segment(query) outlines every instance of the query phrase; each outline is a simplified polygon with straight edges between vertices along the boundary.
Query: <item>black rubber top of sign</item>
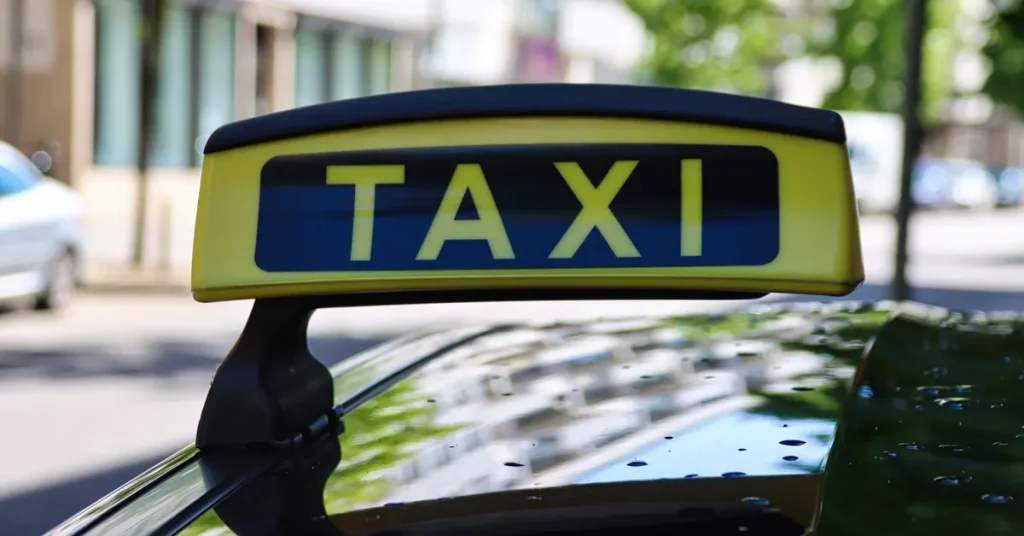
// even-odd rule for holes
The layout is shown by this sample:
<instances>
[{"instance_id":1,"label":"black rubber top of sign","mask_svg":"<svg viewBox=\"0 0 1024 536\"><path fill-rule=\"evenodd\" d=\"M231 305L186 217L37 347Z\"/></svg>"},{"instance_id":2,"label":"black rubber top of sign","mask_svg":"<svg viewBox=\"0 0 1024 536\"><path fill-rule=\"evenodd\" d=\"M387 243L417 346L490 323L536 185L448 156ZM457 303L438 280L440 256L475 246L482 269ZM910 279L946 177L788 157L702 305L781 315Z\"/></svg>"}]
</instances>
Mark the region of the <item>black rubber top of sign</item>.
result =
<instances>
[{"instance_id":1,"label":"black rubber top of sign","mask_svg":"<svg viewBox=\"0 0 1024 536\"><path fill-rule=\"evenodd\" d=\"M422 121L489 117L548 116L636 118L679 121L737 127L787 134L839 143L847 141L842 120L837 112L793 105L771 100L713 92L649 86L582 84L520 84L436 89L395 93L337 101L299 108L229 123L213 131L203 152L209 154L245 146L341 130Z\"/></svg>"}]
</instances>

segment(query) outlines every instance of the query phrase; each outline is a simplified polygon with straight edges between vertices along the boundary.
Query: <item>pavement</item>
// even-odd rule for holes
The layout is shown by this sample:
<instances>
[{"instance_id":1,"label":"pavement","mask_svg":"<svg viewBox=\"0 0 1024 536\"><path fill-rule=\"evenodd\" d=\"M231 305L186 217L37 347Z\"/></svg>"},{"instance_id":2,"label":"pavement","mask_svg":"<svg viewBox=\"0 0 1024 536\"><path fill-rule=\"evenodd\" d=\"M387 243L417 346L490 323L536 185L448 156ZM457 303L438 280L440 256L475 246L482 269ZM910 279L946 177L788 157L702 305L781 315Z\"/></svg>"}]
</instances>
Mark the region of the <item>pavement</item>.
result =
<instances>
[{"instance_id":1,"label":"pavement","mask_svg":"<svg viewBox=\"0 0 1024 536\"><path fill-rule=\"evenodd\" d=\"M187 293L187 266L137 272L106 261L87 266L90 285L67 310L58 315L26 312L0 315L0 426L5 440L0 442L0 535L39 534L191 441L211 375L244 325L250 302L198 304ZM1024 211L980 215L968 213L922 214L913 223L910 276L919 301L959 308L1024 310L1024 232ZM319 311L314 315L310 331L312 353L328 365L403 332L465 323L599 315L618 316L645 313L694 312L734 307L738 302L661 302L601 302L419 305ZM892 222L876 217L862 220L862 240L869 280L852 298L883 299L892 270ZM771 299L797 299L787 295Z\"/></svg>"},{"instance_id":2,"label":"pavement","mask_svg":"<svg viewBox=\"0 0 1024 536\"><path fill-rule=\"evenodd\" d=\"M107 262L89 262L85 268L84 285L88 291L95 293L179 293L188 292L191 279L190 271L185 267L179 267L173 270L163 270L145 266L138 268L127 264Z\"/></svg>"},{"instance_id":3,"label":"pavement","mask_svg":"<svg viewBox=\"0 0 1024 536\"><path fill-rule=\"evenodd\" d=\"M991 213L959 212L924 212L917 214L911 222L910 273L922 286L961 288L965 286L978 289L1014 288L1024 267L1024 233L1012 232L1024 225L1024 211L1006 210ZM190 284L190 251L176 251L171 257L177 261L159 266L150 263L140 268L134 268L121 260L106 256L88 262L85 269L85 282L91 292L118 292L179 293L186 292ZM861 218L861 233L868 283L888 281L893 271L895 224L890 217L874 215ZM182 242L177 249L185 248L191 242Z\"/></svg>"}]
</instances>

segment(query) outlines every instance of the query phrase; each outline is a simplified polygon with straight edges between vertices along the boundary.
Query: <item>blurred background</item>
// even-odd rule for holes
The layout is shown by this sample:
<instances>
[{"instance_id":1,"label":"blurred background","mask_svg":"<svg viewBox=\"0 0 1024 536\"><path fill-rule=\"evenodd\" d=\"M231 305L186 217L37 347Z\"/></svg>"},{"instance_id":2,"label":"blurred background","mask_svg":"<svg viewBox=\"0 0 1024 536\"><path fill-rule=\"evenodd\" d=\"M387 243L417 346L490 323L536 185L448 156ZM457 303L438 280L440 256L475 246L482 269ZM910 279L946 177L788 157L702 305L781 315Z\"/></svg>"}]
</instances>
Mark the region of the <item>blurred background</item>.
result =
<instances>
[{"instance_id":1,"label":"blurred background","mask_svg":"<svg viewBox=\"0 0 1024 536\"><path fill-rule=\"evenodd\" d=\"M47 529L191 440L210 376L245 321L249 303L195 305L187 293L202 147L211 131L229 121L316 103L410 89L519 82L655 84L747 94L840 111L846 120L868 278L854 298L886 298L896 269L904 268L913 299L950 308L1024 309L1024 121L1024 6L1012 0L317 0L0 0L0 213L0 378L0 533L29 535ZM592 307L523 305L495 309L484 305L404 307L318 313L314 320L314 354L335 360L412 329L483 319L594 312ZM907 262L897 267L895 249L906 132L904 114L912 4L925 3L917 128L912 149ZM724 309L733 303L658 304L675 312ZM607 305L607 315L650 310L651 305Z\"/></svg>"}]
</instances>

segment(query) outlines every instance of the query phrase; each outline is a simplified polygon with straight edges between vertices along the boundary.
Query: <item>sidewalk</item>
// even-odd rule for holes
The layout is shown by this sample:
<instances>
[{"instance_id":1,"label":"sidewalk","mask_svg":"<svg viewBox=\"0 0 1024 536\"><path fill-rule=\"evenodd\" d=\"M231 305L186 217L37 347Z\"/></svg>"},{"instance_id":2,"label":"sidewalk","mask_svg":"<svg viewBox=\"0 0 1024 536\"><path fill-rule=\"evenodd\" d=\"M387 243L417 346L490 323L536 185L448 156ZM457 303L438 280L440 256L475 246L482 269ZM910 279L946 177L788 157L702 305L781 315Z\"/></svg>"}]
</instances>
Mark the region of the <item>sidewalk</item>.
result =
<instances>
[{"instance_id":1,"label":"sidewalk","mask_svg":"<svg viewBox=\"0 0 1024 536\"><path fill-rule=\"evenodd\" d=\"M134 268L129 263L93 262L87 264L84 268L83 281L85 291L106 293L125 292L174 293L188 294L190 287L191 276L189 267L172 267L163 269L153 266L144 266L140 268Z\"/></svg>"}]
</instances>

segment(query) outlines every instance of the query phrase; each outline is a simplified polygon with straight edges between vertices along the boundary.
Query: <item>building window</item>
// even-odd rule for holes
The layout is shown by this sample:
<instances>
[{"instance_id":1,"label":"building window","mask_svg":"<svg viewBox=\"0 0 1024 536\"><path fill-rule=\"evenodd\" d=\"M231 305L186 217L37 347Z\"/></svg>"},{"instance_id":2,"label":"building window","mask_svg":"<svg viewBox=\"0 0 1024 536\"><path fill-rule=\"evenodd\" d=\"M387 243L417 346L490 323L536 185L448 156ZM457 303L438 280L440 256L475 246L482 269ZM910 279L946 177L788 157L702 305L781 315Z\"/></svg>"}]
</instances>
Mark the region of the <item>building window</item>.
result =
<instances>
[{"instance_id":1,"label":"building window","mask_svg":"<svg viewBox=\"0 0 1024 536\"><path fill-rule=\"evenodd\" d=\"M201 7L189 7L169 2L164 12L154 104L150 164L155 167L186 167L198 164L205 140L214 129L234 118L235 27L233 14ZM133 0L97 0L97 12L95 148L94 161L97 165L130 166L137 164L141 94L141 41L138 34L141 21L138 3Z\"/></svg>"},{"instance_id":2,"label":"building window","mask_svg":"<svg viewBox=\"0 0 1024 536\"><path fill-rule=\"evenodd\" d=\"M139 4L133 0L96 0L96 43L94 160L97 165L133 166L136 161L139 136L139 125L141 44L137 31L140 20Z\"/></svg>"},{"instance_id":3,"label":"building window","mask_svg":"<svg viewBox=\"0 0 1024 536\"><path fill-rule=\"evenodd\" d=\"M329 67L329 51L326 45L328 35L319 29L311 28L300 28L295 34L296 50L296 79L295 102L296 106L305 106L325 102L328 98L327 91L328 87L327 78Z\"/></svg>"},{"instance_id":4,"label":"building window","mask_svg":"<svg viewBox=\"0 0 1024 536\"><path fill-rule=\"evenodd\" d=\"M367 78L368 82L368 94L373 95L386 93L390 90L391 78L391 47L389 42L383 40L371 39L368 44Z\"/></svg>"},{"instance_id":5,"label":"building window","mask_svg":"<svg viewBox=\"0 0 1024 536\"><path fill-rule=\"evenodd\" d=\"M202 151L209 136L219 126L232 121L235 117L235 25L233 13L213 11L203 11L199 22L199 47L201 52L198 56L198 104L195 115L194 153L196 157L193 163L198 164L201 160Z\"/></svg>"},{"instance_id":6,"label":"building window","mask_svg":"<svg viewBox=\"0 0 1024 536\"><path fill-rule=\"evenodd\" d=\"M343 29L332 28L329 23L319 22L302 23L296 33L296 106L302 106L389 92L391 83L391 42L386 39L360 36Z\"/></svg>"},{"instance_id":7,"label":"building window","mask_svg":"<svg viewBox=\"0 0 1024 536\"><path fill-rule=\"evenodd\" d=\"M366 93L364 73L366 69L366 56L364 50L364 40L356 36L348 34L336 35L333 41L334 60L333 65L331 97L336 100L359 97Z\"/></svg>"},{"instance_id":8,"label":"building window","mask_svg":"<svg viewBox=\"0 0 1024 536\"><path fill-rule=\"evenodd\" d=\"M558 28L560 11L557 0L527 0L520 5L519 20L520 34L531 36L537 36L552 37L556 35Z\"/></svg>"},{"instance_id":9,"label":"building window","mask_svg":"<svg viewBox=\"0 0 1024 536\"><path fill-rule=\"evenodd\" d=\"M192 73L193 20L188 10L179 6L167 5L165 9L160 43L159 70L155 95L151 143L150 164L155 167L187 167L192 163L193 137L190 132L193 105L192 101Z\"/></svg>"}]
</instances>

